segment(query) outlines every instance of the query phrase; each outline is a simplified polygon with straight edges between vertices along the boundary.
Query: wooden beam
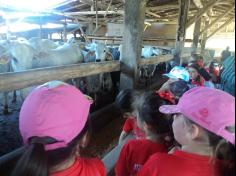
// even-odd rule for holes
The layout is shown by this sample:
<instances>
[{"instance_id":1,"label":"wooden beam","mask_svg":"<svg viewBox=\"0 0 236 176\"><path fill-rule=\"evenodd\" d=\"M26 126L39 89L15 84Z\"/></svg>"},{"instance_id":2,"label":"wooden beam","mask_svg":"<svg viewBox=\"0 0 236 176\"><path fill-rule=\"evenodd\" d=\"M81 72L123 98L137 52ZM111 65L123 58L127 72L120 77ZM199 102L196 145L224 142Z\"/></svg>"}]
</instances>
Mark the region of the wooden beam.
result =
<instances>
[{"instance_id":1,"label":"wooden beam","mask_svg":"<svg viewBox=\"0 0 236 176\"><path fill-rule=\"evenodd\" d=\"M216 4L219 0L212 0L210 1L201 9L200 10L196 15L196 16L190 19L189 20L186 26L186 28L190 27L191 25L201 17L202 17L204 13L205 13Z\"/></svg>"},{"instance_id":2,"label":"wooden beam","mask_svg":"<svg viewBox=\"0 0 236 176\"><path fill-rule=\"evenodd\" d=\"M107 72L119 71L120 69L120 65L119 61L112 61L110 62L93 63L81 64L71 65L55 67L47 68L43 68L31 70L20 72L8 73L0 74L0 92L4 92L16 90L36 85L39 85L52 80L65 80L79 77L83 77Z\"/></svg>"},{"instance_id":3,"label":"wooden beam","mask_svg":"<svg viewBox=\"0 0 236 176\"><path fill-rule=\"evenodd\" d=\"M63 13L66 15L75 16L79 16L83 15L81 16L88 15L96 15L96 11L81 11L79 12L69 12ZM119 10L117 11L98 11L97 14L100 15L112 15L110 14L119 15L123 15L124 13L124 11Z\"/></svg>"},{"instance_id":4,"label":"wooden beam","mask_svg":"<svg viewBox=\"0 0 236 176\"><path fill-rule=\"evenodd\" d=\"M148 10L146 10L146 13L153 16L157 18L161 18L161 16Z\"/></svg>"},{"instance_id":5,"label":"wooden beam","mask_svg":"<svg viewBox=\"0 0 236 176\"><path fill-rule=\"evenodd\" d=\"M136 87L138 82L138 58L141 58L141 50L143 38L143 34L145 17L146 5L146 1L142 0L126 0L125 3L125 12L124 23L123 42L121 56L121 76L120 87L121 91L123 89L130 88L132 89Z\"/></svg>"},{"instance_id":6,"label":"wooden beam","mask_svg":"<svg viewBox=\"0 0 236 176\"><path fill-rule=\"evenodd\" d=\"M181 64L181 58L180 60L182 50L184 46L185 41L186 27L188 15L189 8L190 4L190 0L180 0L179 13L178 24L177 29L176 44L176 48L175 46L176 52L175 61L180 64Z\"/></svg>"},{"instance_id":7,"label":"wooden beam","mask_svg":"<svg viewBox=\"0 0 236 176\"><path fill-rule=\"evenodd\" d=\"M111 37L113 36L108 37L98 36L93 36L89 35L85 37L89 38L87 39L103 40L107 40L118 41L122 41L122 37L121 36L117 36ZM177 40L175 39L156 38L149 38L145 37L147 38L143 38L144 43L145 41L148 42L148 41L153 42L174 42ZM187 42L191 42L194 40L190 39L186 39L185 41Z\"/></svg>"},{"instance_id":8,"label":"wooden beam","mask_svg":"<svg viewBox=\"0 0 236 176\"><path fill-rule=\"evenodd\" d=\"M80 0L81 2L89 5L92 6L94 5L93 0ZM102 9L106 9L107 7L107 6L99 2L97 4L98 8Z\"/></svg>"},{"instance_id":9,"label":"wooden beam","mask_svg":"<svg viewBox=\"0 0 236 176\"><path fill-rule=\"evenodd\" d=\"M169 55L170 54L166 55L163 55L150 58L141 59L140 58L139 63L138 65L140 66L149 65L158 64L162 62L166 62L171 60L173 59L173 55Z\"/></svg>"},{"instance_id":10,"label":"wooden beam","mask_svg":"<svg viewBox=\"0 0 236 176\"><path fill-rule=\"evenodd\" d=\"M200 33L200 35L201 35L210 28L222 19L232 12L235 8L234 5L233 7L225 11L222 15L218 16L215 20L205 27Z\"/></svg>"},{"instance_id":11,"label":"wooden beam","mask_svg":"<svg viewBox=\"0 0 236 176\"><path fill-rule=\"evenodd\" d=\"M152 7L147 7L147 10L156 11L163 11L167 9L169 10L172 9L178 9L179 7L179 5L164 5L160 6Z\"/></svg>"},{"instance_id":12,"label":"wooden beam","mask_svg":"<svg viewBox=\"0 0 236 176\"><path fill-rule=\"evenodd\" d=\"M218 28L212 32L208 37L207 35L207 39L211 38L211 37L224 28L233 22L234 22L235 17L233 17L229 19L223 24Z\"/></svg>"},{"instance_id":13,"label":"wooden beam","mask_svg":"<svg viewBox=\"0 0 236 176\"><path fill-rule=\"evenodd\" d=\"M87 4L77 4L79 5L71 6L62 10L62 12L65 12L73 9L80 8L84 6L87 6Z\"/></svg>"},{"instance_id":14,"label":"wooden beam","mask_svg":"<svg viewBox=\"0 0 236 176\"><path fill-rule=\"evenodd\" d=\"M203 4L202 4L201 0L193 0L194 4L199 8L203 8Z\"/></svg>"}]
</instances>

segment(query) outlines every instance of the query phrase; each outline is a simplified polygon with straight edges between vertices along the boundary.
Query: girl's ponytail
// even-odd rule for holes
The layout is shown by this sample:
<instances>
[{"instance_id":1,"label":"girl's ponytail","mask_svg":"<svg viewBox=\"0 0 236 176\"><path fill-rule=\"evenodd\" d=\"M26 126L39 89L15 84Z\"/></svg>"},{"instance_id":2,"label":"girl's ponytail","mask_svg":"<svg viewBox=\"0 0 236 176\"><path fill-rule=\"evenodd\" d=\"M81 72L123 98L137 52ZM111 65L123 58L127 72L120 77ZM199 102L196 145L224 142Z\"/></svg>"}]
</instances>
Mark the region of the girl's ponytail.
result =
<instances>
[{"instance_id":1,"label":"girl's ponytail","mask_svg":"<svg viewBox=\"0 0 236 176\"><path fill-rule=\"evenodd\" d=\"M22 156L17 163L15 168L12 173L11 176L48 176L49 171L48 166L48 160L47 153L44 148L44 144L42 143L34 142L27 146L25 151Z\"/></svg>"},{"instance_id":2,"label":"girl's ponytail","mask_svg":"<svg viewBox=\"0 0 236 176\"><path fill-rule=\"evenodd\" d=\"M235 157L235 146L228 142L223 139L218 143L218 144L215 149L215 154L214 152L215 158L222 160L221 175L224 176L234 176L235 174L235 160L234 155Z\"/></svg>"}]
</instances>

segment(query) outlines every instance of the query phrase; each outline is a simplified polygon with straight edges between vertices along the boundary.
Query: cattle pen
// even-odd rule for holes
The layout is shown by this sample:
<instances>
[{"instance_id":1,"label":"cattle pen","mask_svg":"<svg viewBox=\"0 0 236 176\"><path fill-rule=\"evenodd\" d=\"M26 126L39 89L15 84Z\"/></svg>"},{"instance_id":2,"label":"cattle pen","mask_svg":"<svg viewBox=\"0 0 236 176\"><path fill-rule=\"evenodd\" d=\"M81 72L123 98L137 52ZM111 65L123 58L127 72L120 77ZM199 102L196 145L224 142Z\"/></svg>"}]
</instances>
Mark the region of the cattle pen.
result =
<instances>
[{"instance_id":1,"label":"cattle pen","mask_svg":"<svg viewBox=\"0 0 236 176\"><path fill-rule=\"evenodd\" d=\"M208 65L214 60L220 62L222 50L229 46L234 56L235 38L235 0L229 0L60 0L50 6L50 3L44 7L28 7L19 3L8 3L0 0L0 93L3 98L0 97L0 124L6 120L10 117L14 119L12 128L18 128L19 111L24 98L17 105L17 110L8 111L9 93L17 91L17 97L21 94L19 90L43 84L53 80L68 81L78 79L78 89L88 85L87 78L94 78L91 82L102 79L99 88L103 86L104 90L99 90L100 96L94 106L95 110L90 114L93 134L91 143L85 153L89 156L99 155L103 161L108 175L114 176L114 165L111 153L115 149L124 120L114 103L114 99L120 90L131 89L147 90L159 88L166 79L162 75L167 72L176 65L186 64L194 54L201 54ZM9 175L17 160L23 151L22 142L18 142L18 146L8 149L6 153L0 154L0 176ZM0 139L6 137L11 131L11 127L2 133L0 125L0 134L4 134ZM110 88L105 88L107 79L104 75L108 75ZM20 136L17 129L15 139L8 140L19 140ZM61 58L65 61L54 62L55 57ZM118 82L114 77L113 73L119 73ZM69 55L63 58L61 56L68 51ZM20 53L15 47L22 47ZM43 41L49 42L50 45L46 45ZM95 100L96 92L92 92ZM43 62L47 59L53 62ZM38 40L30 40L34 37ZM89 92L87 86L85 90ZM40 41L34 43L31 41ZM77 57L81 57L81 61Z\"/></svg>"}]
</instances>

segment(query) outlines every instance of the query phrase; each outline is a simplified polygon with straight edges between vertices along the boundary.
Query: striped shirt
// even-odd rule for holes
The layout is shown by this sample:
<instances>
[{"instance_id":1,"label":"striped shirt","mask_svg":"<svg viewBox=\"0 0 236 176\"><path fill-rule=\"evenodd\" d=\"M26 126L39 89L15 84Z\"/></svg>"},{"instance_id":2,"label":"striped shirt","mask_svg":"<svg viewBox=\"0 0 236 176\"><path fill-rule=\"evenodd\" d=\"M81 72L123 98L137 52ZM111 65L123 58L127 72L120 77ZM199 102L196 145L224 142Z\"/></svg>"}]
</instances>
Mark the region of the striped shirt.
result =
<instances>
[{"instance_id":1,"label":"striped shirt","mask_svg":"<svg viewBox=\"0 0 236 176\"><path fill-rule=\"evenodd\" d=\"M236 57L232 56L228 58L223 62L223 70L221 74L221 83L223 90L231 94L231 95L235 96L235 58Z\"/></svg>"}]
</instances>

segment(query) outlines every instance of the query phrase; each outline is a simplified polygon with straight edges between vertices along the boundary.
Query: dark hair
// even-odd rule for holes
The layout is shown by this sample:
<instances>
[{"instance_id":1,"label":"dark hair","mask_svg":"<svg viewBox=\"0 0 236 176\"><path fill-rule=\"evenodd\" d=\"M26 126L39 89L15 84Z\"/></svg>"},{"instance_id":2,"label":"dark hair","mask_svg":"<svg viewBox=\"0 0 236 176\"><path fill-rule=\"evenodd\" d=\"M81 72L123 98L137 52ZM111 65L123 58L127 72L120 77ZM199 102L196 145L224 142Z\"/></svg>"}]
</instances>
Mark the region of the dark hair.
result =
<instances>
[{"instance_id":1,"label":"dark hair","mask_svg":"<svg viewBox=\"0 0 236 176\"><path fill-rule=\"evenodd\" d=\"M135 91L131 89L128 89L120 91L115 100L115 103L118 108L123 112L132 112L133 110L132 104L134 96L134 95L133 91Z\"/></svg>"},{"instance_id":2,"label":"dark hair","mask_svg":"<svg viewBox=\"0 0 236 176\"><path fill-rule=\"evenodd\" d=\"M56 139L49 137L39 137L35 136L30 138L29 141L30 144L26 147L25 151L21 157L18 161L11 175L12 176L48 176L49 174L49 169L54 166L55 166L64 161L71 155L74 149L78 144L78 141L89 131L90 125L90 121L88 120L85 126L78 136L73 139L68 145L67 147L57 149L53 150L47 151L44 148L46 144L52 144L58 142Z\"/></svg>"},{"instance_id":3,"label":"dark hair","mask_svg":"<svg viewBox=\"0 0 236 176\"><path fill-rule=\"evenodd\" d=\"M160 97L158 93L154 92L147 92L142 95L140 104L136 107L138 107L138 114L139 112L138 119L139 117L141 121L143 121L155 129L156 133L160 135L170 133L171 129L171 118L168 118L167 115L164 114L159 111L159 108L160 106L170 104L169 101L165 100Z\"/></svg>"},{"instance_id":4,"label":"dark hair","mask_svg":"<svg viewBox=\"0 0 236 176\"><path fill-rule=\"evenodd\" d=\"M213 158L211 161L213 165L216 164L216 159L222 160L221 161L220 174L223 176L234 176L235 174L235 157L234 159L235 153L235 146L227 141L221 137L211 132L204 128L204 129L207 133L209 140L210 145L213 149ZM190 120L185 118L185 121L189 124L196 124Z\"/></svg>"},{"instance_id":5,"label":"dark hair","mask_svg":"<svg viewBox=\"0 0 236 176\"><path fill-rule=\"evenodd\" d=\"M175 97L175 100L177 104L179 99L179 98L183 96L182 95L190 89L188 83L182 80L178 80L180 81L177 81L170 83L169 88L171 92Z\"/></svg>"}]
</instances>

